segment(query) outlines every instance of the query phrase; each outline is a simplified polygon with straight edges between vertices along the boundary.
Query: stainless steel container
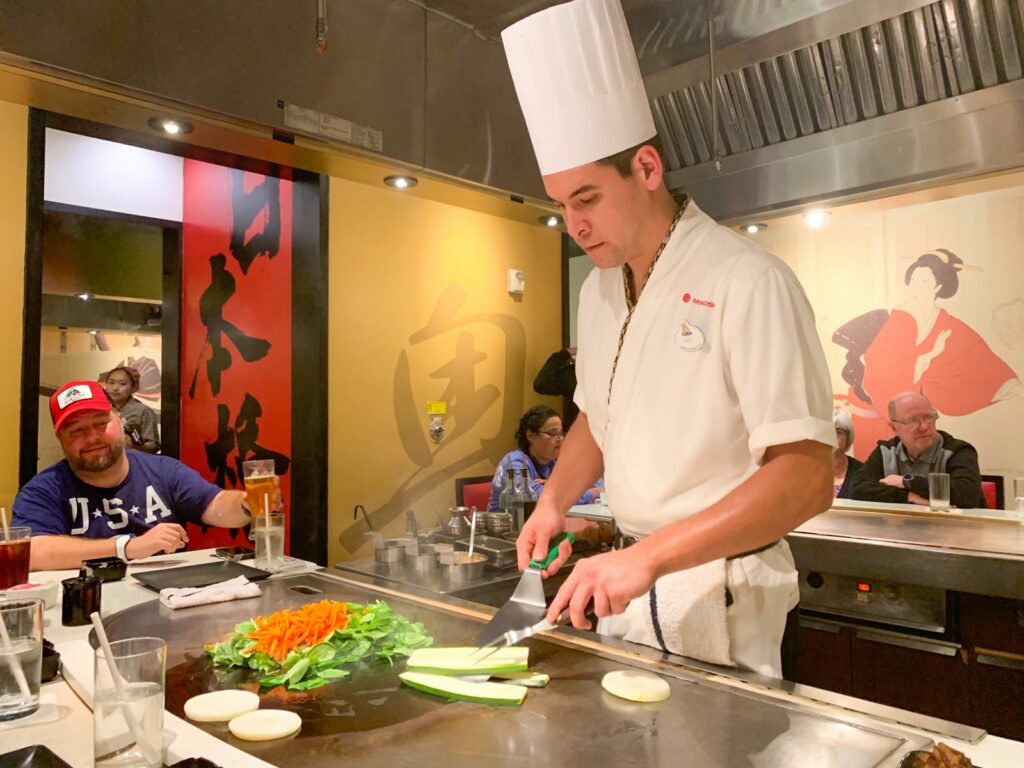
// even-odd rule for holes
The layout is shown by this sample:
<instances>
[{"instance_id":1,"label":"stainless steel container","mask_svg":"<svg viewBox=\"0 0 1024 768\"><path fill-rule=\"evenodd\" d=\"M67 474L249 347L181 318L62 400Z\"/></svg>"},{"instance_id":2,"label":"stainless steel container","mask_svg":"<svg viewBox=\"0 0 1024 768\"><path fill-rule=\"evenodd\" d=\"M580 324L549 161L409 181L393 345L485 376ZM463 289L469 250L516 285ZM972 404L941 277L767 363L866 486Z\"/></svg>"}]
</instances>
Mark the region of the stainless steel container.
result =
<instances>
[{"instance_id":1,"label":"stainless steel container","mask_svg":"<svg viewBox=\"0 0 1024 768\"><path fill-rule=\"evenodd\" d=\"M492 563L496 568L504 568L514 566L517 562L517 553L515 545L501 538L477 535L475 539L474 546L474 554L479 553ZM456 541L454 546L457 553L469 551L469 538Z\"/></svg>"},{"instance_id":2,"label":"stainless steel container","mask_svg":"<svg viewBox=\"0 0 1024 768\"><path fill-rule=\"evenodd\" d=\"M432 545L420 545L418 554L406 553L405 562L406 566L410 568L419 575L425 575L437 571L438 567L438 551L436 547Z\"/></svg>"},{"instance_id":3,"label":"stainless steel container","mask_svg":"<svg viewBox=\"0 0 1024 768\"><path fill-rule=\"evenodd\" d=\"M382 546L374 549L374 557L377 562L384 563L399 563L404 561L406 556L406 547L409 541L405 539L388 539L382 541Z\"/></svg>"},{"instance_id":4,"label":"stainless steel container","mask_svg":"<svg viewBox=\"0 0 1024 768\"><path fill-rule=\"evenodd\" d=\"M487 559L484 555L474 552L471 557L468 552L453 552L444 555L440 560L440 567L442 574L447 576L451 581L462 582L480 578L483 574Z\"/></svg>"},{"instance_id":5,"label":"stainless steel container","mask_svg":"<svg viewBox=\"0 0 1024 768\"><path fill-rule=\"evenodd\" d=\"M513 527L513 520L512 515L507 512L497 511L493 511L484 513L484 528L487 535L500 538L506 533L512 531Z\"/></svg>"}]
</instances>

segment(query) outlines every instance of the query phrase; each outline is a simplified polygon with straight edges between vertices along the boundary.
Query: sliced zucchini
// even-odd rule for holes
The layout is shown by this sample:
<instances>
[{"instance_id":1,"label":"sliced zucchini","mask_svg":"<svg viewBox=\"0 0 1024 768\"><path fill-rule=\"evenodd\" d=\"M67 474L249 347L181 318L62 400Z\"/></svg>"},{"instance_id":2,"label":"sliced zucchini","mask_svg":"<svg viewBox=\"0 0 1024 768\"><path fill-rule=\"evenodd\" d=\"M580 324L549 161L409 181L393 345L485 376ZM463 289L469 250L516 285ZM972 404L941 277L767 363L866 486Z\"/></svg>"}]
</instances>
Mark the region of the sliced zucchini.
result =
<instances>
[{"instance_id":1,"label":"sliced zucchini","mask_svg":"<svg viewBox=\"0 0 1024 768\"><path fill-rule=\"evenodd\" d=\"M544 688L550 683L550 676L546 673L527 671L523 672L497 673L492 676L499 679L499 682L506 684L512 684L524 686L530 688Z\"/></svg>"},{"instance_id":2,"label":"sliced zucchini","mask_svg":"<svg viewBox=\"0 0 1024 768\"><path fill-rule=\"evenodd\" d=\"M451 676L408 671L399 675L402 682L409 686L422 691L449 699L499 705L520 705L527 695L527 688L522 686L488 682L468 682Z\"/></svg>"},{"instance_id":3,"label":"sliced zucchini","mask_svg":"<svg viewBox=\"0 0 1024 768\"><path fill-rule=\"evenodd\" d=\"M407 668L412 671L436 674L458 675L499 674L527 671L529 648L514 646L500 649L480 659L471 658L479 649L474 647L422 648L414 650L407 661Z\"/></svg>"}]
</instances>

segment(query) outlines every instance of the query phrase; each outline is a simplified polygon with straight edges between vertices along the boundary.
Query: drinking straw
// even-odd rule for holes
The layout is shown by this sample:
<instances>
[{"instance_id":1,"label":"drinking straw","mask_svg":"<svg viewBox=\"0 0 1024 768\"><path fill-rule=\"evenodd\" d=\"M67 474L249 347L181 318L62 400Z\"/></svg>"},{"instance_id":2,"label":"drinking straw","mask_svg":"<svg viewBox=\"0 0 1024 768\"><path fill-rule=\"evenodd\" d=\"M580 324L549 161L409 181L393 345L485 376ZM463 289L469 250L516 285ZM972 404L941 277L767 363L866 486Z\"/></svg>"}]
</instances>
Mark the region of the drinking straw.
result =
<instances>
[{"instance_id":1,"label":"drinking straw","mask_svg":"<svg viewBox=\"0 0 1024 768\"><path fill-rule=\"evenodd\" d=\"M265 531L266 559L265 565L269 567L271 564L271 520L269 504L269 494L265 491L264 498Z\"/></svg>"},{"instance_id":2,"label":"drinking straw","mask_svg":"<svg viewBox=\"0 0 1024 768\"><path fill-rule=\"evenodd\" d=\"M2 525L4 534L4 540L10 543L11 539L10 529L8 523L6 511L5 507L0 507L0 521L2 521Z\"/></svg>"},{"instance_id":3,"label":"drinking straw","mask_svg":"<svg viewBox=\"0 0 1024 768\"><path fill-rule=\"evenodd\" d=\"M104 658L115 687L122 711L123 716L133 737L143 753L148 764L162 764L162 756L151 753L151 748L145 740L140 727L131 711L126 698L125 683L117 667L111 647L99 614L95 610L90 617L102 649Z\"/></svg>"},{"instance_id":4,"label":"drinking straw","mask_svg":"<svg viewBox=\"0 0 1024 768\"><path fill-rule=\"evenodd\" d=\"M31 702L31 694L28 683L21 665L17 663L13 646L6 625L0 615L0 640L3 646L5 659L16 681L25 703L28 706Z\"/></svg>"}]
</instances>

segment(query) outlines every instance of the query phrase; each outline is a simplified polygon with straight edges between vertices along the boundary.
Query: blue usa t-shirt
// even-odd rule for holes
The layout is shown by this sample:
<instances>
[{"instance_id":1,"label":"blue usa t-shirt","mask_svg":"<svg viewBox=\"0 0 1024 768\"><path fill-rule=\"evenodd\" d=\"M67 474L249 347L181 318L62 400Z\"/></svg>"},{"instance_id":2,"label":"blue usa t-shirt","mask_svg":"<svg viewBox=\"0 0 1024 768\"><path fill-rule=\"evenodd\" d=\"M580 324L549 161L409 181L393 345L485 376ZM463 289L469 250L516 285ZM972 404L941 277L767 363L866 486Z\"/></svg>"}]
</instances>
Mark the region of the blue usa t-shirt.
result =
<instances>
[{"instance_id":1,"label":"blue usa t-shirt","mask_svg":"<svg viewBox=\"0 0 1024 768\"><path fill-rule=\"evenodd\" d=\"M202 515L209 503L222 489L204 479L195 471L173 458L130 450L126 451L130 470L122 483L112 488L101 488L87 484L76 477L65 459L38 474L21 489L13 504L13 524L30 526L34 535L72 535L93 538L108 538L124 534L141 534L161 523L200 523Z\"/></svg>"}]
</instances>

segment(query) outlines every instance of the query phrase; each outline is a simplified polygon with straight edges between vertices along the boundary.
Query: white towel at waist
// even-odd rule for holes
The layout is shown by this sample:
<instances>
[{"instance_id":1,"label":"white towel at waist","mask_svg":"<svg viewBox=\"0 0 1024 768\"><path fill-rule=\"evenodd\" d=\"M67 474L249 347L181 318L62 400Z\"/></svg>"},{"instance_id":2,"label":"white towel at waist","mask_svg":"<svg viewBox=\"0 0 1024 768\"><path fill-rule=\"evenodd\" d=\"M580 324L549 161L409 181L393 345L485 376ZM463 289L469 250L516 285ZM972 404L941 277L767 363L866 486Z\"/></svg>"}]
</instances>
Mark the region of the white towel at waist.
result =
<instances>
[{"instance_id":1,"label":"white towel at waist","mask_svg":"<svg viewBox=\"0 0 1024 768\"><path fill-rule=\"evenodd\" d=\"M626 626L624 639L710 663L726 666L736 666L730 655L730 642L726 611L726 560L719 559L694 568L669 574L658 579L653 590L646 595L632 600L623 616Z\"/></svg>"},{"instance_id":2,"label":"white towel at waist","mask_svg":"<svg viewBox=\"0 0 1024 768\"><path fill-rule=\"evenodd\" d=\"M172 609L178 609L247 598L252 598L260 596L261 590L257 584L249 582L245 576L239 576L233 579L199 588L167 588L160 591L159 598L162 604Z\"/></svg>"}]
</instances>

